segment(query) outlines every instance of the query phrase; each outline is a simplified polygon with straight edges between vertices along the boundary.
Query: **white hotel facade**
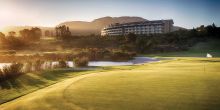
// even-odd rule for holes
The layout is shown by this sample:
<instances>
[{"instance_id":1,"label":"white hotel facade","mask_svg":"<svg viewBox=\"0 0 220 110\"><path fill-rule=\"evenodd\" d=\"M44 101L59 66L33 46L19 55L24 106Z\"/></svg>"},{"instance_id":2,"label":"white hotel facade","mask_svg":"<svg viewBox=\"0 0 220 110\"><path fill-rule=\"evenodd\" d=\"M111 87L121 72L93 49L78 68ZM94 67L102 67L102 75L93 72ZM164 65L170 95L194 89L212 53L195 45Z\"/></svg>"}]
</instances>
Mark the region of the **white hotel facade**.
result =
<instances>
[{"instance_id":1,"label":"white hotel facade","mask_svg":"<svg viewBox=\"0 0 220 110\"><path fill-rule=\"evenodd\" d=\"M174 23L172 19L168 19L170 20L155 20L151 21L137 22L126 23L120 24L118 23L109 25L105 27L101 30L101 35L104 36L111 36L126 35L130 33L133 33L139 35L159 34L171 32L173 29L173 25Z\"/></svg>"}]
</instances>

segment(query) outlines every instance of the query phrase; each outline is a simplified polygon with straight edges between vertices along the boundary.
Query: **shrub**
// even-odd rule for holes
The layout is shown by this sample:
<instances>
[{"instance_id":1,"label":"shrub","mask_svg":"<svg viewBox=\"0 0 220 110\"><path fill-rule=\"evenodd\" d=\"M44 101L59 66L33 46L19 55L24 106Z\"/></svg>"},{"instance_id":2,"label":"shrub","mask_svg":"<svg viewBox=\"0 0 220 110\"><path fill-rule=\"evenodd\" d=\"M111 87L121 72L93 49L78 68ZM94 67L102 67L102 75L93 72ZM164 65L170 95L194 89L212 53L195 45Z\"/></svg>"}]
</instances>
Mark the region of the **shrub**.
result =
<instances>
[{"instance_id":1,"label":"shrub","mask_svg":"<svg viewBox=\"0 0 220 110\"><path fill-rule=\"evenodd\" d=\"M52 61L47 61L46 63L45 61L44 68L45 69L53 69L53 65Z\"/></svg>"},{"instance_id":2,"label":"shrub","mask_svg":"<svg viewBox=\"0 0 220 110\"><path fill-rule=\"evenodd\" d=\"M4 80L5 80L5 75L1 69L0 70L0 82Z\"/></svg>"},{"instance_id":3,"label":"shrub","mask_svg":"<svg viewBox=\"0 0 220 110\"><path fill-rule=\"evenodd\" d=\"M88 66L89 58L87 57L79 57L75 58L74 62L76 67L83 67Z\"/></svg>"},{"instance_id":4,"label":"shrub","mask_svg":"<svg viewBox=\"0 0 220 110\"><path fill-rule=\"evenodd\" d=\"M28 61L28 62L24 64L24 71L27 72L32 72L33 63L30 61Z\"/></svg>"},{"instance_id":5,"label":"shrub","mask_svg":"<svg viewBox=\"0 0 220 110\"><path fill-rule=\"evenodd\" d=\"M37 60L35 61L33 67L34 65L34 70L36 71L40 71L42 68L42 66L44 62L40 60Z\"/></svg>"},{"instance_id":6,"label":"shrub","mask_svg":"<svg viewBox=\"0 0 220 110\"><path fill-rule=\"evenodd\" d=\"M59 68L67 68L68 66L67 62L62 60L58 62L60 63L58 64L59 66Z\"/></svg>"},{"instance_id":7,"label":"shrub","mask_svg":"<svg viewBox=\"0 0 220 110\"><path fill-rule=\"evenodd\" d=\"M112 60L119 61L121 61L129 59L129 58L128 54L124 53L125 52L116 51L112 53Z\"/></svg>"},{"instance_id":8,"label":"shrub","mask_svg":"<svg viewBox=\"0 0 220 110\"><path fill-rule=\"evenodd\" d=\"M0 72L0 77L1 81L11 79L16 78L22 74L23 73L22 70L23 64L19 63L14 63L9 66L7 66L3 67L3 68Z\"/></svg>"}]
</instances>

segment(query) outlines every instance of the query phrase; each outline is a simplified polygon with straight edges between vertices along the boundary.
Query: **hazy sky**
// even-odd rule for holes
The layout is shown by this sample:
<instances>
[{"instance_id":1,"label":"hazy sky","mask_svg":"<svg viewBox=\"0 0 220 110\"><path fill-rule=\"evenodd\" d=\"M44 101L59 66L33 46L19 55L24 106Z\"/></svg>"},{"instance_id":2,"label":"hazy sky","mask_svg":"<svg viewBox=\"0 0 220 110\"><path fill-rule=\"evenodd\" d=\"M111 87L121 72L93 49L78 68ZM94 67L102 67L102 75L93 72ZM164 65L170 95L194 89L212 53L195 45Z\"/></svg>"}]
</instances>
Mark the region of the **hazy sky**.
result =
<instances>
[{"instance_id":1,"label":"hazy sky","mask_svg":"<svg viewBox=\"0 0 220 110\"><path fill-rule=\"evenodd\" d=\"M67 21L79 20L88 21L101 17L108 16L118 17L119 16L139 16L149 20L166 19L173 19L175 25L184 27L189 28L200 26L202 24L206 25L214 23L218 26L220 26L220 0L0 0L0 28L5 26L16 25L24 25L47 26L54 26L62 22Z\"/></svg>"}]
</instances>

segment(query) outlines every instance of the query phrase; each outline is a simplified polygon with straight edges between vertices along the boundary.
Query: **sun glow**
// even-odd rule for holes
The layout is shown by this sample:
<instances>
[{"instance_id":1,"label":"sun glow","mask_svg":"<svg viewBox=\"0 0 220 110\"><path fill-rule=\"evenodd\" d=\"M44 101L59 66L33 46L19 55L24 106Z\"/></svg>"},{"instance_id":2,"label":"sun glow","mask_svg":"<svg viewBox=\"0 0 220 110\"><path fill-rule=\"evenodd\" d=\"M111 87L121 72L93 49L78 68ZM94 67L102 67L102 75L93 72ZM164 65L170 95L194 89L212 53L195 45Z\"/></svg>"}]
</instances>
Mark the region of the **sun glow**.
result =
<instances>
[{"instance_id":1,"label":"sun glow","mask_svg":"<svg viewBox=\"0 0 220 110\"><path fill-rule=\"evenodd\" d=\"M11 7L6 5L1 7L0 8L0 20L1 18L0 23L0 31L3 31L3 28L9 24L11 20L12 18L13 20L15 16L16 17L15 13L16 13L15 9L11 8L9 8Z\"/></svg>"},{"instance_id":2,"label":"sun glow","mask_svg":"<svg viewBox=\"0 0 220 110\"><path fill-rule=\"evenodd\" d=\"M31 12L28 10L22 7L20 7L14 4L10 3L3 3L5 4L0 4L0 31L4 31L4 28L8 26L16 26L31 25L35 23L39 23L36 19L38 18L38 14L33 12Z\"/></svg>"}]
</instances>

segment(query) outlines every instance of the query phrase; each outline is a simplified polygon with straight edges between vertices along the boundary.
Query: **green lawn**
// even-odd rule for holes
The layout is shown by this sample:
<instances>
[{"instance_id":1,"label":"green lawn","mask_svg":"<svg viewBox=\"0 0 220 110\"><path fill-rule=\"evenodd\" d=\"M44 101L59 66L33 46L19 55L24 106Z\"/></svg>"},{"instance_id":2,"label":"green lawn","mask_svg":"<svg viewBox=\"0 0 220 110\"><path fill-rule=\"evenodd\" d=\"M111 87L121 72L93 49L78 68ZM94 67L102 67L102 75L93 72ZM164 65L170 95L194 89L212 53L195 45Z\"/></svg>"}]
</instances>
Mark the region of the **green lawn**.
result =
<instances>
[{"instance_id":1,"label":"green lawn","mask_svg":"<svg viewBox=\"0 0 220 110\"><path fill-rule=\"evenodd\" d=\"M102 72L93 71L93 74L87 74L76 77L72 77L50 86L39 90L4 104L0 105L1 110L219 110L220 106L220 58L213 58L209 59L205 58L177 58L174 60L166 60L159 62L136 66L118 66Z\"/></svg>"},{"instance_id":2,"label":"green lawn","mask_svg":"<svg viewBox=\"0 0 220 110\"><path fill-rule=\"evenodd\" d=\"M15 80L10 80L2 82L0 82L0 104L4 103L11 100L15 99L29 93L43 88L56 83L64 80L70 78L75 77L79 75L86 74L91 72L93 71L79 71L60 69L56 69L58 70L52 70L44 71L36 73L28 73L23 75L19 77ZM99 71L98 69L97 71Z\"/></svg>"}]
</instances>

